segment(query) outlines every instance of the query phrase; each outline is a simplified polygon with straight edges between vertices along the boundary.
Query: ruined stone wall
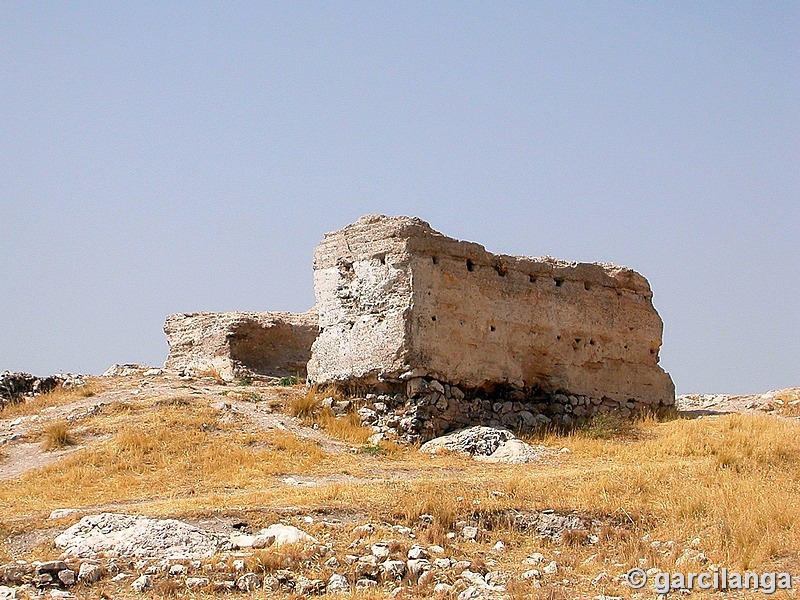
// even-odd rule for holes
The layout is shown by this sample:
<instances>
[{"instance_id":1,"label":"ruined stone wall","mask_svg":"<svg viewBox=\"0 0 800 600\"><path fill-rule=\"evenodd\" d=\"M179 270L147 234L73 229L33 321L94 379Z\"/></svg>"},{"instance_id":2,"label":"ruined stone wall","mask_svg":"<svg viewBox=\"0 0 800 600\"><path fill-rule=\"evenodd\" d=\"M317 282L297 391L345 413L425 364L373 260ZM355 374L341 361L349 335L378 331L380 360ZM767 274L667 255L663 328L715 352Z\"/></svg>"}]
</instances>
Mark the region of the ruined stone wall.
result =
<instances>
[{"instance_id":1,"label":"ruined stone wall","mask_svg":"<svg viewBox=\"0 0 800 600\"><path fill-rule=\"evenodd\" d=\"M317 334L317 312L313 310L301 314L274 312L189 313L168 315L164 327L170 349L164 368L179 371L201 371L216 370L226 381L242 377L281 377L288 376L305 377L311 346Z\"/></svg>"},{"instance_id":2,"label":"ruined stone wall","mask_svg":"<svg viewBox=\"0 0 800 600\"><path fill-rule=\"evenodd\" d=\"M405 432L437 434L459 424L496 421L534 426L555 419L562 423L603 410L633 411L672 404L675 390L670 377L657 365L663 325L651 302L652 295L647 279L625 267L595 263L572 263L550 258L532 258L490 254L480 245L445 237L419 218L367 216L342 230L326 235L315 254L314 281L321 328L309 364L309 379L315 382L357 383L385 394L377 403L376 422L383 418Z\"/></svg>"}]
</instances>

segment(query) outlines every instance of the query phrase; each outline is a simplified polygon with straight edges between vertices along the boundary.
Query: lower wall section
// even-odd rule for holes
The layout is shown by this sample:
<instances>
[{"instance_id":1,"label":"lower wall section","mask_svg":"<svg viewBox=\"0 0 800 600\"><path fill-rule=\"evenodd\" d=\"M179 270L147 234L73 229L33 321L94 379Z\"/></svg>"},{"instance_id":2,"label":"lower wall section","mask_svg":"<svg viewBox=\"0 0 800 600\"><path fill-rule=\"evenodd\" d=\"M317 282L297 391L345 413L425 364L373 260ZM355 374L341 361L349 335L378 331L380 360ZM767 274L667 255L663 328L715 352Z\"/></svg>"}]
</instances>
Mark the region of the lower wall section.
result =
<instances>
[{"instance_id":1,"label":"lower wall section","mask_svg":"<svg viewBox=\"0 0 800 600\"><path fill-rule=\"evenodd\" d=\"M473 425L501 426L523 433L547 426L570 427L598 414L612 412L626 418L638 413L663 410L674 402L656 401L649 403L638 400L621 401L608 398L595 398L563 392L549 393L539 390L496 390L490 394L483 390L466 391L434 379L416 378L407 381L405 393L385 394L366 394L367 404L358 410L363 424L371 426L378 431L394 435L411 442L423 442L450 431Z\"/></svg>"}]
</instances>

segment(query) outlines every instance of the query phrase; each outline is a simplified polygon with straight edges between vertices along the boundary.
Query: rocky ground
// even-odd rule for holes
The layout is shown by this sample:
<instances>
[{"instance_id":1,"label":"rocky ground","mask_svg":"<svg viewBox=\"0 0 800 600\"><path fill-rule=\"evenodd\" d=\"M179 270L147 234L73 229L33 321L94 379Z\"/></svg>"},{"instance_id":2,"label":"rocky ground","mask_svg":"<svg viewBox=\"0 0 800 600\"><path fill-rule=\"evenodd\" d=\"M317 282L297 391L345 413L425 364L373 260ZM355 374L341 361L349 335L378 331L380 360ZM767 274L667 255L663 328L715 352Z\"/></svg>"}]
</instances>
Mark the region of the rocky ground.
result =
<instances>
[{"instance_id":1,"label":"rocky ground","mask_svg":"<svg viewBox=\"0 0 800 600\"><path fill-rule=\"evenodd\" d=\"M181 377L155 369L129 368L75 387L10 405L0 412L0 510L0 600L19 598L211 597L219 594L295 598L315 596L446 598L647 598L653 595L625 587L621 576L628 568L697 570L722 563L727 547L698 521L675 521L659 516L658 503L680 500L630 482L636 478L634 467L620 480L618 468L650 452L657 458L653 437L686 434L665 429L709 424L709 437L717 435L716 421L744 411L797 432L798 390L784 390L758 396L683 396L677 407L696 421L645 424L637 434L625 428L520 439L503 430L475 428L416 448L396 445L354 425L352 432L310 417L291 417L306 392L302 386L231 385L211 378ZM800 558L791 522L771 555L746 546L736 551L756 565L777 564L796 573ZM48 445L55 425L65 426L69 437L62 445ZM692 466L683 459L674 462L684 472Z\"/></svg>"}]
</instances>

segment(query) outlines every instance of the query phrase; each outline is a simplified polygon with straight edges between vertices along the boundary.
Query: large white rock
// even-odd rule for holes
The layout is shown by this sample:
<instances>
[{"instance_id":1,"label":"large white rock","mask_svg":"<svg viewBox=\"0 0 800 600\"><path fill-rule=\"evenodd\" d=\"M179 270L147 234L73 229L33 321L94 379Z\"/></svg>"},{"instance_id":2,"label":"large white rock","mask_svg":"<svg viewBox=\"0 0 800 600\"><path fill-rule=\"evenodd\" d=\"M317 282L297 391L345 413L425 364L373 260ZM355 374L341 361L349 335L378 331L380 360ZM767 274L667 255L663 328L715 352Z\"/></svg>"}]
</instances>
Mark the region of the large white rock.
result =
<instances>
[{"instance_id":1,"label":"large white rock","mask_svg":"<svg viewBox=\"0 0 800 600\"><path fill-rule=\"evenodd\" d=\"M153 519L145 517L110 513L86 516L55 538L56 546L64 550L63 556L87 558L100 556L161 557L176 556L198 558L211 556L229 545L227 536L201 530L190 524L172 519Z\"/></svg>"},{"instance_id":2,"label":"large white rock","mask_svg":"<svg viewBox=\"0 0 800 600\"><path fill-rule=\"evenodd\" d=\"M425 443L420 447L420 451L433 454L448 451L470 456L479 461L493 463L521 464L540 460L552 452L544 446L532 446L515 437L511 431L505 429L483 426L473 426L435 438Z\"/></svg>"},{"instance_id":3,"label":"large white rock","mask_svg":"<svg viewBox=\"0 0 800 600\"><path fill-rule=\"evenodd\" d=\"M274 537L274 546L280 546L286 544L292 544L301 543L312 544L317 543L316 539L310 535L296 527L290 525L274 524L266 528L261 530L260 535L267 537Z\"/></svg>"}]
</instances>

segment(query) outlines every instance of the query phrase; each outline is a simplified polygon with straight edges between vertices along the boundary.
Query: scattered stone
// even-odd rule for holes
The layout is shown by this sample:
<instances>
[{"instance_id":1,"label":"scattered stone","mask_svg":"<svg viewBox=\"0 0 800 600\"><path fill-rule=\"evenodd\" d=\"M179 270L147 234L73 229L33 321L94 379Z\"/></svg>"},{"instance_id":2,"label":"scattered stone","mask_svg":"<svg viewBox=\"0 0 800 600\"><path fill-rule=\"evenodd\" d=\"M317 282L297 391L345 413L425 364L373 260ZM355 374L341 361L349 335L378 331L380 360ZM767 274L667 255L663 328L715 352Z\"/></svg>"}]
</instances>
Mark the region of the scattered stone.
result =
<instances>
[{"instance_id":1,"label":"scattered stone","mask_svg":"<svg viewBox=\"0 0 800 600\"><path fill-rule=\"evenodd\" d=\"M428 551L424 546L414 545L408 550L407 554L407 558L416 560L417 559L428 558L430 555Z\"/></svg>"},{"instance_id":2,"label":"scattered stone","mask_svg":"<svg viewBox=\"0 0 800 600\"><path fill-rule=\"evenodd\" d=\"M367 555L359 558L355 566L355 573L357 578L365 577L376 578L380 571L376 557L372 555Z\"/></svg>"},{"instance_id":3,"label":"scattered stone","mask_svg":"<svg viewBox=\"0 0 800 600\"><path fill-rule=\"evenodd\" d=\"M268 538L273 536L275 547L287 544L294 544L298 543L313 544L318 543L316 539L305 532L294 526L279 524L273 524L266 528L261 530L260 535Z\"/></svg>"},{"instance_id":4,"label":"scattered stone","mask_svg":"<svg viewBox=\"0 0 800 600\"><path fill-rule=\"evenodd\" d=\"M378 559L385 559L390 555L389 544L385 542L379 542L371 546L371 551L373 555Z\"/></svg>"},{"instance_id":5,"label":"scattered stone","mask_svg":"<svg viewBox=\"0 0 800 600\"><path fill-rule=\"evenodd\" d=\"M337 558L336 556L330 556L324 563L325 566L329 568L333 569L337 568L340 564L340 562Z\"/></svg>"},{"instance_id":6,"label":"scattered stone","mask_svg":"<svg viewBox=\"0 0 800 600\"><path fill-rule=\"evenodd\" d=\"M250 548L254 546L255 536L251 535L234 535L230 537L230 542L233 549L237 549Z\"/></svg>"},{"instance_id":7,"label":"scattered stone","mask_svg":"<svg viewBox=\"0 0 800 600\"><path fill-rule=\"evenodd\" d=\"M74 571L69 569L65 569L58 572L57 575L58 579L63 585L68 587L74 585L76 580L76 575Z\"/></svg>"},{"instance_id":8,"label":"scattered stone","mask_svg":"<svg viewBox=\"0 0 800 600\"><path fill-rule=\"evenodd\" d=\"M513 433L506 429L484 426L473 426L434 439L427 442L420 447L420 451L435 454L444 450L455 452L469 456L479 461L493 463L520 464L537 461L552 453L548 448L541 446L532 446L515 437Z\"/></svg>"},{"instance_id":9,"label":"scattered stone","mask_svg":"<svg viewBox=\"0 0 800 600\"><path fill-rule=\"evenodd\" d=\"M209 586L210 582L209 578L197 577L187 577L184 582L187 588L192 589L198 589L203 588Z\"/></svg>"},{"instance_id":10,"label":"scattered stone","mask_svg":"<svg viewBox=\"0 0 800 600\"><path fill-rule=\"evenodd\" d=\"M327 585L327 591L330 593L344 593L350 591L350 586L348 582L347 578L340 574L335 573L330 576Z\"/></svg>"},{"instance_id":11,"label":"scattered stone","mask_svg":"<svg viewBox=\"0 0 800 600\"><path fill-rule=\"evenodd\" d=\"M212 591L219 593L220 592L228 592L236 589L235 581L231 580L217 580L211 582L211 587Z\"/></svg>"},{"instance_id":12,"label":"scattered stone","mask_svg":"<svg viewBox=\"0 0 800 600\"><path fill-rule=\"evenodd\" d=\"M516 437L511 431L499 428L482 426L473 426L434 439L427 442L420 447L420 451L432 453L447 451L455 452L471 456L490 456L505 442Z\"/></svg>"},{"instance_id":13,"label":"scattered stone","mask_svg":"<svg viewBox=\"0 0 800 600\"><path fill-rule=\"evenodd\" d=\"M531 579L539 579L541 576L541 572L536 569L531 569L522 573L521 577L526 580Z\"/></svg>"},{"instance_id":14,"label":"scattered stone","mask_svg":"<svg viewBox=\"0 0 800 600\"><path fill-rule=\"evenodd\" d=\"M56 509L52 510L48 518L50 520L54 520L59 519L75 514L79 510L72 508L64 508L60 509Z\"/></svg>"},{"instance_id":15,"label":"scattered stone","mask_svg":"<svg viewBox=\"0 0 800 600\"><path fill-rule=\"evenodd\" d=\"M56 574L61 571L68 569L68 565L62 560L58 560L54 561L48 561L37 564L37 574L48 573L52 573Z\"/></svg>"},{"instance_id":16,"label":"scattered stone","mask_svg":"<svg viewBox=\"0 0 800 600\"><path fill-rule=\"evenodd\" d=\"M0 585L0 600L17 600L18 596L16 588Z\"/></svg>"},{"instance_id":17,"label":"scattered stone","mask_svg":"<svg viewBox=\"0 0 800 600\"><path fill-rule=\"evenodd\" d=\"M371 535L375 530L375 525L370 523L357 526L353 529L353 534L360 537L365 537Z\"/></svg>"},{"instance_id":18,"label":"scattered stone","mask_svg":"<svg viewBox=\"0 0 800 600\"><path fill-rule=\"evenodd\" d=\"M250 572L239 577L236 581L236 587L240 590L246 592L250 592L260 587L262 583L262 579L257 574Z\"/></svg>"},{"instance_id":19,"label":"scattered stone","mask_svg":"<svg viewBox=\"0 0 800 600\"><path fill-rule=\"evenodd\" d=\"M430 570L432 564L426 559L411 559L407 561L406 565L409 573L414 576L419 576L422 572Z\"/></svg>"},{"instance_id":20,"label":"scattered stone","mask_svg":"<svg viewBox=\"0 0 800 600\"><path fill-rule=\"evenodd\" d=\"M451 559L447 558L437 558L433 560L433 565L438 569L443 569L441 570L447 569L451 567L452 563Z\"/></svg>"},{"instance_id":21,"label":"scattered stone","mask_svg":"<svg viewBox=\"0 0 800 600\"><path fill-rule=\"evenodd\" d=\"M461 535L465 540L472 541L476 541L479 532L477 527L471 526L465 526L461 531Z\"/></svg>"},{"instance_id":22,"label":"scattered stone","mask_svg":"<svg viewBox=\"0 0 800 600\"><path fill-rule=\"evenodd\" d=\"M80 566L78 573L78 580L90 584L99 581L102 575L102 570L100 566L93 563L83 562Z\"/></svg>"},{"instance_id":23,"label":"scattered stone","mask_svg":"<svg viewBox=\"0 0 800 600\"><path fill-rule=\"evenodd\" d=\"M708 563L708 559L703 553L691 548L686 548L681 555L676 559L675 564L678 567L686 566L690 564L701 565Z\"/></svg>"},{"instance_id":24,"label":"scattered stone","mask_svg":"<svg viewBox=\"0 0 800 600\"><path fill-rule=\"evenodd\" d=\"M387 578L394 579L400 579L406 574L406 563L399 560L387 560L381 564L382 569Z\"/></svg>"},{"instance_id":25,"label":"scattered stone","mask_svg":"<svg viewBox=\"0 0 800 600\"><path fill-rule=\"evenodd\" d=\"M541 538L552 541L560 541L566 532L572 532L581 531L587 534L587 542L590 538L589 531L603 527L603 522L596 520L589 520L577 514L561 514L550 509L541 511L513 511L510 515L515 528L524 531L535 531ZM531 557L541 556L540 552L535 554ZM532 562L530 564L537 564Z\"/></svg>"},{"instance_id":26,"label":"scattered stone","mask_svg":"<svg viewBox=\"0 0 800 600\"><path fill-rule=\"evenodd\" d=\"M143 592L151 588L152 584L152 579L150 575L140 575L131 585L132 589L137 592Z\"/></svg>"},{"instance_id":27,"label":"scattered stone","mask_svg":"<svg viewBox=\"0 0 800 600\"><path fill-rule=\"evenodd\" d=\"M557 574L559 570L558 565L556 561L552 561L542 569L543 574L552 575Z\"/></svg>"},{"instance_id":28,"label":"scattered stone","mask_svg":"<svg viewBox=\"0 0 800 600\"><path fill-rule=\"evenodd\" d=\"M100 377L123 377L138 376L145 372L154 368L137 364L130 363L128 364L115 364L108 368Z\"/></svg>"}]
</instances>

